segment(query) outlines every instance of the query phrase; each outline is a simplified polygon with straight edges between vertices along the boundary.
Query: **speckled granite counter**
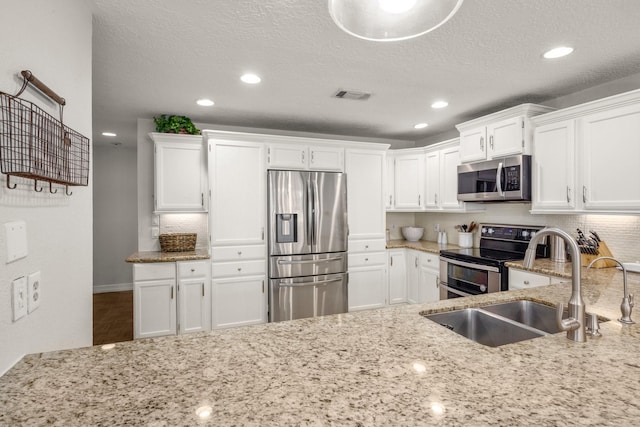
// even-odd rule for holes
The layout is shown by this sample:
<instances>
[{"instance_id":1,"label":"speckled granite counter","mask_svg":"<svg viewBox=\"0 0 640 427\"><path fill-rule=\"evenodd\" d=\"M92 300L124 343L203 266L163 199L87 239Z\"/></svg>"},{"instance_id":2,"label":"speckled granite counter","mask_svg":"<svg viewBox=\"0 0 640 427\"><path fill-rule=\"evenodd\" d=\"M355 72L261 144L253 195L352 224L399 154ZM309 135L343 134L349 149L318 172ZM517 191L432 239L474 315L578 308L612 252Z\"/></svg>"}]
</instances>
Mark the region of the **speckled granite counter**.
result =
<instances>
[{"instance_id":1,"label":"speckled granite counter","mask_svg":"<svg viewBox=\"0 0 640 427\"><path fill-rule=\"evenodd\" d=\"M210 255L207 249L196 249L195 251L177 252L144 251L134 253L125 260L128 263L147 263L170 262L197 260L210 259Z\"/></svg>"},{"instance_id":2,"label":"speckled granite counter","mask_svg":"<svg viewBox=\"0 0 640 427\"><path fill-rule=\"evenodd\" d=\"M204 425L297 426L401 426L432 425L455 426L493 426L638 425L640 421L640 327L611 321L601 324L602 337L583 343L570 342L562 333L495 348L478 345L418 315L422 311L431 311L526 297L552 303L569 300L570 285L565 283L527 290L506 292L418 305L402 305L383 309L225 330L186 336L156 338L118 344L108 351L95 347L27 356L0 379L0 425L120 426L127 425L182 426ZM620 271L609 271L608 281L584 280L584 295L588 310L615 319L622 294ZM212 406L211 418L199 420L195 410L204 405ZM640 281L635 274L630 280L631 292L640 293Z\"/></svg>"},{"instance_id":3,"label":"speckled granite counter","mask_svg":"<svg viewBox=\"0 0 640 427\"><path fill-rule=\"evenodd\" d=\"M388 249L398 249L403 248L419 250L420 251L438 254L440 250L444 250L459 249L460 247L456 245L450 244L445 245L441 245L436 242L428 241L422 241L412 242L405 240L390 240L385 247Z\"/></svg>"}]
</instances>

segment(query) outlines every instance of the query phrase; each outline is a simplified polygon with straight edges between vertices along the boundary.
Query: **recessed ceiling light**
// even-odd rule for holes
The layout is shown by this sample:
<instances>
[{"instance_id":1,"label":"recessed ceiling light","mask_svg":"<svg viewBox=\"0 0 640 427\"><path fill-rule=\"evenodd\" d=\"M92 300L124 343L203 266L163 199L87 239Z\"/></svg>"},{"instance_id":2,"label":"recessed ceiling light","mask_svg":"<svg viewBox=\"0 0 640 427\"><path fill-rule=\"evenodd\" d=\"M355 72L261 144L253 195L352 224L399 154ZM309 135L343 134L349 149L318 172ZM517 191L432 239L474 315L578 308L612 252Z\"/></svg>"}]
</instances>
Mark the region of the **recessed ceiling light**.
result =
<instances>
[{"instance_id":1,"label":"recessed ceiling light","mask_svg":"<svg viewBox=\"0 0 640 427\"><path fill-rule=\"evenodd\" d=\"M110 137L114 137L118 135L116 133L108 132L103 132L102 135L105 136Z\"/></svg>"},{"instance_id":2,"label":"recessed ceiling light","mask_svg":"<svg viewBox=\"0 0 640 427\"><path fill-rule=\"evenodd\" d=\"M437 109L443 108L448 106L448 102L444 101L435 101L431 106L432 108Z\"/></svg>"},{"instance_id":3,"label":"recessed ceiling light","mask_svg":"<svg viewBox=\"0 0 640 427\"><path fill-rule=\"evenodd\" d=\"M421 123L414 125L414 128L417 129L422 129L427 127L429 125L426 123Z\"/></svg>"},{"instance_id":4,"label":"recessed ceiling light","mask_svg":"<svg viewBox=\"0 0 640 427\"><path fill-rule=\"evenodd\" d=\"M241 80L246 83L249 84L256 84L261 82L261 78L254 74L248 73L241 76Z\"/></svg>"},{"instance_id":5,"label":"recessed ceiling light","mask_svg":"<svg viewBox=\"0 0 640 427\"><path fill-rule=\"evenodd\" d=\"M544 53L543 57L547 59L553 59L563 57L572 53L574 49L572 47L562 46L561 47L557 47L550 50Z\"/></svg>"},{"instance_id":6,"label":"recessed ceiling light","mask_svg":"<svg viewBox=\"0 0 640 427\"><path fill-rule=\"evenodd\" d=\"M209 99L199 99L196 101L197 105L208 107L209 106L213 106L215 102Z\"/></svg>"},{"instance_id":7,"label":"recessed ceiling light","mask_svg":"<svg viewBox=\"0 0 640 427\"><path fill-rule=\"evenodd\" d=\"M379 7L384 11L388 13L397 14L403 13L408 11L414 7L416 3L416 0L379 0Z\"/></svg>"}]
</instances>

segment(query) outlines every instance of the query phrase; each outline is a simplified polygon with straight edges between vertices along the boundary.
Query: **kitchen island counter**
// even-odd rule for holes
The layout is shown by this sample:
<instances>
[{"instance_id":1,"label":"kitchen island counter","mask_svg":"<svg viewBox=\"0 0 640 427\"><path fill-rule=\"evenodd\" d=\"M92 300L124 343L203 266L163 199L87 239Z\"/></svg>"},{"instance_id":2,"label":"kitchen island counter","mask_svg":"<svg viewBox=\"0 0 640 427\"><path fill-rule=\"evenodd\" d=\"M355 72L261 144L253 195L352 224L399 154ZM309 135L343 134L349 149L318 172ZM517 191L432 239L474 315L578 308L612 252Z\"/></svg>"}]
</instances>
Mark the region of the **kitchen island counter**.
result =
<instances>
[{"instance_id":1,"label":"kitchen island counter","mask_svg":"<svg viewBox=\"0 0 640 427\"><path fill-rule=\"evenodd\" d=\"M567 303L571 290L568 283L532 289L499 293L417 305L408 305L324 317L122 343L107 351L97 347L28 355L0 379L0 425L206 425L482 425L637 425L640 419L640 328L636 325L624 326L614 320L601 324L602 336L580 344L567 340L565 332L495 348L474 343L419 315L428 312L520 298ZM608 283L585 279L583 292L588 310L615 319L622 294L621 273L611 270ZM202 406L211 406L211 417L201 420L195 412ZM631 292L640 292L640 281L637 276L628 278Z\"/></svg>"}]
</instances>

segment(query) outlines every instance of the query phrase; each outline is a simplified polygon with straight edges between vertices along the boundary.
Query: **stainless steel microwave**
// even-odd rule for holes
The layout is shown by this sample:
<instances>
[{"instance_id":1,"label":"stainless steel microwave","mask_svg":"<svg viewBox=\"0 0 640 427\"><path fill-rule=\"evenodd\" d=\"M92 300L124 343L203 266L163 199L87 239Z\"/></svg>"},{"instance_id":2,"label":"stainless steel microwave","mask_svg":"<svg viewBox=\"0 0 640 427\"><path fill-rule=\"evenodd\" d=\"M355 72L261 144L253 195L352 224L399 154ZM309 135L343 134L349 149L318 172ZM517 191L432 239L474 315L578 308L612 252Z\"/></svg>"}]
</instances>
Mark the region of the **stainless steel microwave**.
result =
<instances>
[{"instance_id":1,"label":"stainless steel microwave","mask_svg":"<svg viewBox=\"0 0 640 427\"><path fill-rule=\"evenodd\" d=\"M531 201L531 155L517 155L493 160L459 165L457 169L458 175L458 200L463 201L488 202L493 201Z\"/></svg>"}]
</instances>

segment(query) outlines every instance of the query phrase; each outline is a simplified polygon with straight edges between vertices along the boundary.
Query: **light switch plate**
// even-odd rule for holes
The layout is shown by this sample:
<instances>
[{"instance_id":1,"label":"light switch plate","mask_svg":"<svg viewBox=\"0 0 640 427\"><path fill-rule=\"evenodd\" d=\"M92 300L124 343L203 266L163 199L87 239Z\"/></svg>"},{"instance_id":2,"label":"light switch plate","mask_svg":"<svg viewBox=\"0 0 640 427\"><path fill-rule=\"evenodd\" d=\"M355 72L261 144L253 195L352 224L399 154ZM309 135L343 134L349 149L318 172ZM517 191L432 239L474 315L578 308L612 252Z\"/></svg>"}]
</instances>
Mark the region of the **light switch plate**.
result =
<instances>
[{"instance_id":1,"label":"light switch plate","mask_svg":"<svg viewBox=\"0 0 640 427\"><path fill-rule=\"evenodd\" d=\"M13 222L5 223L7 255L7 259L6 263L10 263L19 259L26 257L28 253L27 246L27 242L26 223L23 221L15 221Z\"/></svg>"},{"instance_id":2,"label":"light switch plate","mask_svg":"<svg viewBox=\"0 0 640 427\"><path fill-rule=\"evenodd\" d=\"M12 283L12 295L13 317L13 322L15 322L21 318L27 315L27 280L25 276L15 279Z\"/></svg>"},{"instance_id":3,"label":"light switch plate","mask_svg":"<svg viewBox=\"0 0 640 427\"><path fill-rule=\"evenodd\" d=\"M41 281L41 274L39 271L28 275L28 313L31 313L40 306L42 294Z\"/></svg>"}]
</instances>

